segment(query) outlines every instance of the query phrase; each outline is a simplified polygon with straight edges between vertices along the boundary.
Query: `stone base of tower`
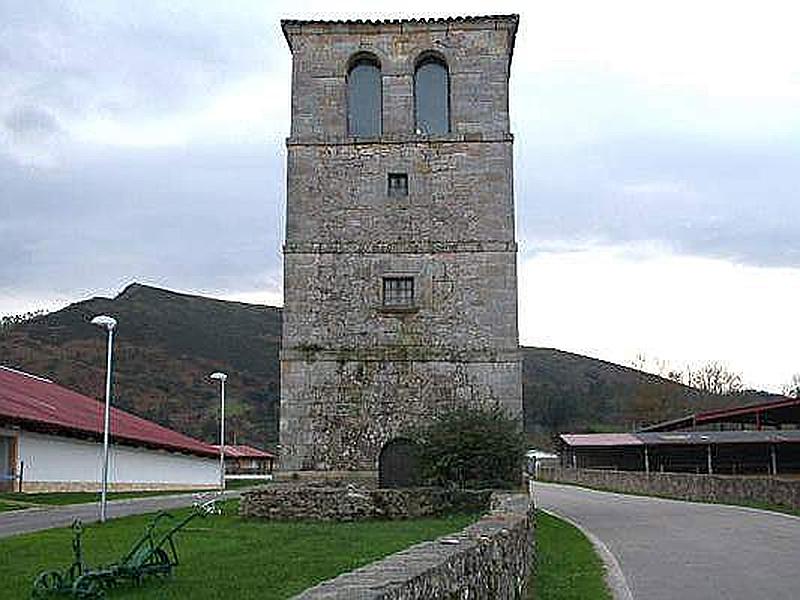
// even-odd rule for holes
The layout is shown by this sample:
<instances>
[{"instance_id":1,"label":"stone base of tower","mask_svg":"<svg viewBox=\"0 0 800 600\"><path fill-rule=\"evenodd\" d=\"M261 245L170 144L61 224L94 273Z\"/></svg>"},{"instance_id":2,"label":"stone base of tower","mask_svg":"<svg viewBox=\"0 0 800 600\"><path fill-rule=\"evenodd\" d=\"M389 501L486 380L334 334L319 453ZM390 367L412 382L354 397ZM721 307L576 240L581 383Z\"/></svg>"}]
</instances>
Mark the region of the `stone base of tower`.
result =
<instances>
[{"instance_id":1,"label":"stone base of tower","mask_svg":"<svg viewBox=\"0 0 800 600\"><path fill-rule=\"evenodd\" d=\"M282 471L373 472L377 470L379 453L388 441L404 435L437 415L454 408L495 404L499 403L512 415L522 418L521 365L519 351L493 352L491 357L466 357L462 360L370 359L362 356L346 358L339 353L309 350L305 353L285 353L281 361L282 388L280 434ZM406 349L412 355L415 349Z\"/></svg>"}]
</instances>

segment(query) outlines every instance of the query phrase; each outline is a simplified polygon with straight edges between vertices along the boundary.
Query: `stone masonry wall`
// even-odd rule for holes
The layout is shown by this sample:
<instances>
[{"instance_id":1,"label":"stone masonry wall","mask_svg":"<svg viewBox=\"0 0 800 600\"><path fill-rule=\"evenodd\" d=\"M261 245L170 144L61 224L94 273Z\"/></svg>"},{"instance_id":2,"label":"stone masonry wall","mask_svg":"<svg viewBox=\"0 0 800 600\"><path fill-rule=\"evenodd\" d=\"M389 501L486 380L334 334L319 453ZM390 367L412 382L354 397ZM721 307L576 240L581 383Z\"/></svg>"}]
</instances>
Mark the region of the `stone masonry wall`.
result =
<instances>
[{"instance_id":1,"label":"stone masonry wall","mask_svg":"<svg viewBox=\"0 0 800 600\"><path fill-rule=\"evenodd\" d=\"M765 477L748 477L717 475L702 475L678 473L652 473L583 469L572 469L557 467L540 467L538 479L545 481L576 484L625 493L646 494L702 502L741 503L764 503L800 510L800 481Z\"/></svg>"},{"instance_id":2,"label":"stone masonry wall","mask_svg":"<svg viewBox=\"0 0 800 600\"><path fill-rule=\"evenodd\" d=\"M370 53L379 59L382 74L383 136L387 140L414 134L413 95L413 77L415 62L423 52L434 51L446 60L450 75L452 132L458 135L490 135L507 133L509 129L508 84L510 64L517 24L515 17L485 17L466 22L328 23L284 22L284 31L293 55L292 90L292 137L329 142L346 136L347 97L344 82L351 59L358 52Z\"/></svg>"},{"instance_id":3,"label":"stone masonry wall","mask_svg":"<svg viewBox=\"0 0 800 600\"><path fill-rule=\"evenodd\" d=\"M481 17L465 19L382 23L284 21L283 28L293 56L291 137L287 141L287 213L284 255L284 314L281 359L281 468L287 471L375 471L383 444L448 408L497 402L521 418L521 358L518 345L516 252L513 189L513 139L509 131L508 81L517 17ZM414 126L414 72L417 59L432 51L447 63L450 86L450 133L438 135L419 135ZM355 138L347 133L347 73L354 57L369 52L381 63L382 129L379 137ZM414 305L399 310L383 306L383 278L411 277L414 285ZM405 173L409 179L407 196L388 195L387 181L389 173Z\"/></svg>"},{"instance_id":4,"label":"stone masonry wall","mask_svg":"<svg viewBox=\"0 0 800 600\"><path fill-rule=\"evenodd\" d=\"M313 350L309 359L283 362L281 376L285 391L281 410L282 460L297 469L346 471L359 464L362 470L376 470L379 451L387 440L400 436L427 419L457 406L475 406L490 401L514 398L519 381L519 364L513 361L502 361L500 356L496 362L457 361L458 354L450 360L393 360L377 351L358 353L339 360L315 359ZM404 350L410 354L426 350L412 348Z\"/></svg>"},{"instance_id":5,"label":"stone masonry wall","mask_svg":"<svg viewBox=\"0 0 800 600\"><path fill-rule=\"evenodd\" d=\"M239 511L241 516L274 520L297 520L352 521L368 519L387 519L394 520L463 512L483 511L489 508L492 491L450 490L437 488L371 489L350 485L335 487L303 486L272 486L243 493Z\"/></svg>"},{"instance_id":6,"label":"stone masonry wall","mask_svg":"<svg viewBox=\"0 0 800 600\"><path fill-rule=\"evenodd\" d=\"M380 253L393 252L401 242L469 242L482 241L501 242L512 245L495 250L514 251L514 210L512 198L512 144L510 134L480 141L464 141L460 139L421 141L415 140L400 144L380 143L340 143L323 145L291 141L289 147L287 175L291 201L287 206L287 251L309 251L376 250ZM408 174L408 196L387 196L387 175L390 171ZM439 251L459 251L458 247L433 248Z\"/></svg>"},{"instance_id":7,"label":"stone masonry wall","mask_svg":"<svg viewBox=\"0 0 800 600\"><path fill-rule=\"evenodd\" d=\"M533 561L535 524L533 504L527 495L495 494L492 499L492 510L478 522L455 534L419 544L381 560L318 585L296 596L295 600L415 600L434 599L453 600L467 598L471 600L520 600L526 597L526 587Z\"/></svg>"}]
</instances>

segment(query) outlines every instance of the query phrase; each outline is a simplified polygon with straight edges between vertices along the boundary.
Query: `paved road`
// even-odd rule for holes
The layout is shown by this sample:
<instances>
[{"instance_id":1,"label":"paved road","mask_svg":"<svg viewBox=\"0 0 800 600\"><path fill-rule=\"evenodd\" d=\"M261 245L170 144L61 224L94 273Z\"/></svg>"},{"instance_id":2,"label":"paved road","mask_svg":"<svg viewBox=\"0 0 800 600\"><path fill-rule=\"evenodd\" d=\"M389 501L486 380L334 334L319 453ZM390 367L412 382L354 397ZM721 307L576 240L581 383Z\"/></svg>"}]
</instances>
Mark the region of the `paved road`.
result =
<instances>
[{"instance_id":1,"label":"paved road","mask_svg":"<svg viewBox=\"0 0 800 600\"><path fill-rule=\"evenodd\" d=\"M70 526L75 518L79 518L85 523L99 521L99 503L88 503L42 508L36 508L0 513L0 538L56 527ZM109 519L125 516L154 512L164 509L172 509L190 506L196 499L196 494L177 494L171 495L109 501L108 506L108 515ZM240 495L240 491L227 491L224 498L234 498Z\"/></svg>"},{"instance_id":2,"label":"paved road","mask_svg":"<svg viewBox=\"0 0 800 600\"><path fill-rule=\"evenodd\" d=\"M693 503L600 492L576 487L536 482L534 486L537 506L568 518L601 540L617 560L635 600L796 600L800 597L800 518L737 507Z\"/></svg>"}]
</instances>

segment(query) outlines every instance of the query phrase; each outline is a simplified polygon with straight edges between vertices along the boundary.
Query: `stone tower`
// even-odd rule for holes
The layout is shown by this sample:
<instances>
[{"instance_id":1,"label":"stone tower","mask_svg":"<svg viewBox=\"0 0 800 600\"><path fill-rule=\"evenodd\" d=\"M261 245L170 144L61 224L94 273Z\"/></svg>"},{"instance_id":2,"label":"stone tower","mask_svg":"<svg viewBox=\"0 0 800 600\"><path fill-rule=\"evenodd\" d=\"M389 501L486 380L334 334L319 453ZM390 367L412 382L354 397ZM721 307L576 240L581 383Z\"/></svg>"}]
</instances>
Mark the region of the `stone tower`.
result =
<instances>
[{"instance_id":1,"label":"stone tower","mask_svg":"<svg viewBox=\"0 0 800 600\"><path fill-rule=\"evenodd\" d=\"M489 16L446 19L371 21L282 21L282 28L293 56L291 134L288 140L286 240L284 250L285 301L281 358L281 466L288 471L375 471L384 445L444 409L497 401L521 418L521 359L518 347L516 252L512 176L512 138L509 125L508 84L518 16Z\"/></svg>"}]
</instances>

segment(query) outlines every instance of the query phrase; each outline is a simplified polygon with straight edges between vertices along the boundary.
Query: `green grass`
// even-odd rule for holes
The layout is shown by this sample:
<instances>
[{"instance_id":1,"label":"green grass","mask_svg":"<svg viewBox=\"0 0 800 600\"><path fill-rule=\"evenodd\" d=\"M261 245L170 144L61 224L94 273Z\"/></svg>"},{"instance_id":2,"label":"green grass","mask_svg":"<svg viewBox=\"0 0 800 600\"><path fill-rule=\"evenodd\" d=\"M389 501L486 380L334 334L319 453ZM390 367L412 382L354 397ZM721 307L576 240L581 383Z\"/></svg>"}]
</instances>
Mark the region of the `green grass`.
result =
<instances>
[{"instance_id":1,"label":"green grass","mask_svg":"<svg viewBox=\"0 0 800 600\"><path fill-rule=\"evenodd\" d=\"M743 501L732 506L739 506L769 511L782 513L800 517L800 510L784 506L760 502L745 502ZM726 503L714 503L717 504L728 504Z\"/></svg>"},{"instance_id":2,"label":"green grass","mask_svg":"<svg viewBox=\"0 0 800 600\"><path fill-rule=\"evenodd\" d=\"M17 509L43 505L60 505L99 502L100 498L100 492L60 492L34 493L0 492L0 511ZM109 500L116 500L188 493L203 493L214 492L215 490L204 489L202 490L177 490L143 491L111 492L107 495ZM226 482L226 489L235 490L270 484L265 480L234 480Z\"/></svg>"},{"instance_id":3,"label":"green grass","mask_svg":"<svg viewBox=\"0 0 800 600\"><path fill-rule=\"evenodd\" d=\"M536 512L536 565L529 598L539 600L612 600L604 580L605 568L590 542L578 529L566 522L541 511Z\"/></svg>"},{"instance_id":4,"label":"green grass","mask_svg":"<svg viewBox=\"0 0 800 600\"><path fill-rule=\"evenodd\" d=\"M245 488L258 486L269 485L272 483L270 480L264 479L256 480L250 479L244 480L235 479L231 480L226 480L226 489L229 490L241 489Z\"/></svg>"},{"instance_id":5,"label":"green grass","mask_svg":"<svg viewBox=\"0 0 800 600\"><path fill-rule=\"evenodd\" d=\"M67 492L33 493L0 492L0 502L6 501L10 504L30 505L25 507L44 505L60 505L99 502L100 498L100 492ZM215 490L170 490L168 491L146 491L112 492L108 494L108 501L123 499L190 493L210 492Z\"/></svg>"},{"instance_id":6,"label":"green grass","mask_svg":"<svg viewBox=\"0 0 800 600\"><path fill-rule=\"evenodd\" d=\"M418 542L459 530L474 520L476 515L457 515L440 518L403 521L370 521L354 523L274 522L243 519L235 515L237 500L225 503L225 515L195 520L176 538L181 562L172 580L149 579L141 588L126 586L109 591L109 599L209 600L221 598L252 599L288 598L317 583L366 564ZM71 560L71 530L62 528L0 540L0 579L3 583L2 598L27 598L34 578L41 570L67 567ZM138 537L151 516L138 516L113 520L103 525L86 525L83 537L84 559L92 567L117 560ZM187 514L176 510L175 515Z\"/></svg>"}]
</instances>

